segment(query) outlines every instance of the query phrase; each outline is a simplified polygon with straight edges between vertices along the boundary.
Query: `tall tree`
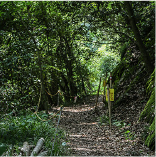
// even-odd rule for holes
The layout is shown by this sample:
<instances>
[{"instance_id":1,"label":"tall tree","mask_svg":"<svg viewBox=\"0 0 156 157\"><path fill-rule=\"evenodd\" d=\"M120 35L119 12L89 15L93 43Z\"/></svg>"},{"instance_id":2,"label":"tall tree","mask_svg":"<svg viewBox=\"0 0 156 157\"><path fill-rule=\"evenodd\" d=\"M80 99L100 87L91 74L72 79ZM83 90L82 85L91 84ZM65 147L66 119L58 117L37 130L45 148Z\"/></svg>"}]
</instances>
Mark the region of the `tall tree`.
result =
<instances>
[{"instance_id":1,"label":"tall tree","mask_svg":"<svg viewBox=\"0 0 156 157\"><path fill-rule=\"evenodd\" d=\"M128 1L126 1L124 2L125 6L125 7L127 11L129 20L130 20L130 24L133 32L136 39L136 41L141 53L143 61L144 61L146 69L146 71L150 74L152 73L154 69L154 65L152 64L151 59L147 51L146 52L146 48L142 40L138 27L137 28L135 17L132 6L132 3Z\"/></svg>"},{"instance_id":2,"label":"tall tree","mask_svg":"<svg viewBox=\"0 0 156 157\"><path fill-rule=\"evenodd\" d=\"M145 46L147 42L145 39L148 34L151 30L152 29L154 29L154 14L153 10L155 5L151 2L126 2L128 1L122 2L107 2L103 1L105 2L86 2L88 3L87 7L90 8L94 8L90 11L88 11L88 14L94 18L87 19L92 23L93 27L93 31L100 31L103 36L101 39L104 41L110 41L107 43L111 43L114 50L120 51L120 47L126 42L130 44L131 43L136 43L138 46L141 53L142 61L144 62L146 70L148 74L151 74L154 68L154 64L153 59L150 54L152 54L152 52L147 51L147 47ZM144 22L146 17L147 18L151 18L150 17L152 18L146 22ZM153 38L152 36L149 38ZM133 8L132 6L133 3ZM150 31L145 31L148 30Z\"/></svg>"},{"instance_id":3,"label":"tall tree","mask_svg":"<svg viewBox=\"0 0 156 157\"><path fill-rule=\"evenodd\" d=\"M13 86L17 86L20 94L19 97L22 97L26 94L31 100L37 101L40 89L39 83L43 84L42 85L42 95L41 108L46 109L44 105L47 99L47 95L46 90L53 95L61 88L65 92L68 97L77 95L77 91L80 95L81 90L77 90L79 89L84 88L84 79L79 79L83 75L79 76L81 71L85 71L83 66L81 66L80 57L82 55L82 51L78 51L78 42L84 34L83 28L79 29L81 26L81 20L83 20L83 17L79 18L79 10L74 10L77 5L80 9L81 7L80 3L70 2L1 2L0 6L1 8L0 21L8 27L1 27L1 34L3 34L0 39L5 39L7 41L1 40L1 48L3 56L2 59L5 58L1 63L4 76L3 81L5 80L7 83L11 82ZM56 104L57 100L53 97L49 98L48 95L48 99L51 104ZM29 90L33 91L33 94L29 95L30 91ZM83 80L82 84L77 80ZM25 84L29 84L29 86L22 86ZM80 66L76 66L77 62ZM87 74L85 78L89 77ZM70 14L72 18L68 16ZM15 60L11 60L12 57ZM2 15L5 14L6 16ZM15 69L17 72L16 74Z\"/></svg>"}]
</instances>

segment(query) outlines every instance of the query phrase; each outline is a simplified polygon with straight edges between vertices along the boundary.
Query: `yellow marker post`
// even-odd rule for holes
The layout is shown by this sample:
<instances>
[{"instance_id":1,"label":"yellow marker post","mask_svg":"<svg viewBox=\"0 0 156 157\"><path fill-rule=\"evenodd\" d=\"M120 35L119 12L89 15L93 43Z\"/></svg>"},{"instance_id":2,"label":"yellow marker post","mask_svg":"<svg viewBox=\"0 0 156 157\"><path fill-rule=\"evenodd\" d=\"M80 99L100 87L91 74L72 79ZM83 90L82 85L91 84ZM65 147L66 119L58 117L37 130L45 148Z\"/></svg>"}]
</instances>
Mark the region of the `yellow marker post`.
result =
<instances>
[{"instance_id":1,"label":"yellow marker post","mask_svg":"<svg viewBox=\"0 0 156 157\"><path fill-rule=\"evenodd\" d=\"M114 101L114 89L109 89L109 99L110 101ZM106 101L108 101L108 92L106 90Z\"/></svg>"},{"instance_id":2,"label":"yellow marker post","mask_svg":"<svg viewBox=\"0 0 156 157\"><path fill-rule=\"evenodd\" d=\"M110 97L110 101L114 101L114 89L109 89L110 95L109 93Z\"/></svg>"},{"instance_id":3,"label":"yellow marker post","mask_svg":"<svg viewBox=\"0 0 156 157\"><path fill-rule=\"evenodd\" d=\"M106 101L108 101L108 91L106 89Z\"/></svg>"}]
</instances>

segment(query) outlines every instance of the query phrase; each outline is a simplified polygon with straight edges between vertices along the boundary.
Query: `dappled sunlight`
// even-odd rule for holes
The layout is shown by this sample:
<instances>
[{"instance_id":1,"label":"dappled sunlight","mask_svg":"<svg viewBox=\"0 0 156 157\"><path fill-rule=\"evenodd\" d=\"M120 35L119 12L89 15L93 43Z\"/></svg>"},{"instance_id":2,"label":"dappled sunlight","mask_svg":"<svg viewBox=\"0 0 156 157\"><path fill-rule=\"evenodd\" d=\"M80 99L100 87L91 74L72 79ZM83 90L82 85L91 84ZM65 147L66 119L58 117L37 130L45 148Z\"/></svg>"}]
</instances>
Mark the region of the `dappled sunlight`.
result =
<instances>
[{"instance_id":1,"label":"dappled sunlight","mask_svg":"<svg viewBox=\"0 0 156 157\"><path fill-rule=\"evenodd\" d=\"M76 147L72 149L80 151L84 151L91 152L89 151L93 152L92 151L96 152L96 148L95 150L90 148L88 149L89 148L80 147Z\"/></svg>"},{"instance_id":2,"label":"dappled sunlight","mask_svg":"<svg viewBox=\"0 0 156 157\"><path fill-rule=\"evenodd\" d=\"M70 108L72 109L66 108L62 109L65 111L74 112L78 113L79 112L89 111L88 107L87 109L83 108L76 109L72 108L74 109Z\"/></svg>"},{"instance_id":3,"label":"dappled sunlight","mask_svg":"<svg viewBox=\"0 0 156 157\"><path fill-rule=\"evenodd\" d=\"M91 1L47 1L35 2L31 1L9 2L1 1L0 6L0 88L1 93L0 100L0 156L33 156L33 154L40 156L48 155L55 156L63 156L68 155L83 156L133 156L137 155L148 156L153 155L155 150L155 50L155 1ZM32 144L35 147L33 152ZM41 149L36 151L36 147Z\"/></svg>"},{"instance_id":4,"label":"dappled sunlight","mask_svg":"<svg viewBox=\"0 0 156 157\"><path fill-rule=\"evenodd\" d=\"M81 107L65 107L64 106L63 111L74 112L76 113L81 112L89 111L94 109L94 107L89 107L89 105L84 105L83 107L79 106ZM57 108L52 108L58 110L61 108L59 107L55 107Z\"/></svg>"},{"instance_id":5,"label":"dappled sunlight","mask_svg":"<svg viewBox=\"0 0 156 157\"><path fill-rule=\"evenodd\" d=\"M95 122L87 123L84 122L84 123L77 124L80 125L97 125L99 123Z\"/></svg>"},{"instance_id":6,"label":"dappled sunlight","mask_svg":"<svg viewBox=\"0 0 156 157\"><path fill-rule=\"evenodd\" d=\"M74 134L73 136L73 134L68 136L73 137L82 137L82 135L78 135Z\"/></svg>"},{"instance_id":7,"label":"dappled sunlight","mask_svg":"<svg viewBox=\"0 0 156 157\"><path fill-rule=\"evenodd\" d=\"M127 138L123 135L126 130L130 129L125 126L120 132L118 127L114 125L112 125L112 130L110 130L109 124L104 124L100 125L98 121L98 116L95 111L95 102L92 102L89 107L87 104L80 105L82 106L64 107L63 110L61 122L61 126L66 129L70 132L68 136L69 140L68 144L67 145L71 147L71 152L72 150L73 155L88 156L88 155L111 156L117 156L122 155L124 156L130 149L138 151L138 150L142 151L144 149L145 151L145 146L141 145L140 146L139 138L131 139L128 136ZM103 107L102 100L102 98L100 102L99 100L98 110L102 112L101 108ZM107 110L107 109L101 113L106 114Z\"/></svg>"}]
</instances>

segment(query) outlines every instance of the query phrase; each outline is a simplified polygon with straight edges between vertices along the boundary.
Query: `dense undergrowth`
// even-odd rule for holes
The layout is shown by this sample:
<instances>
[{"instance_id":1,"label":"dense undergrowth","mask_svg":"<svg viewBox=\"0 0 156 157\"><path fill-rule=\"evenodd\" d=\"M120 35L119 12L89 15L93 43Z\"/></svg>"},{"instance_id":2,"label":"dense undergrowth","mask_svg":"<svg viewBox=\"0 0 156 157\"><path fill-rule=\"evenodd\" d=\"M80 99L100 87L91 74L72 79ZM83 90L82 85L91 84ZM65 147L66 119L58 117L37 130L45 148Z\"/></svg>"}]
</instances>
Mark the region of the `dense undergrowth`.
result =
<instances>
[{"instance_id":1,"label":"dense undergrowth","mask_svg":"<svg viewBox=\"0 0 156 157\"><path fill-rule=\"evenodd\" d=\"M24 141L25 142L26 141L32 145L36 145L37 142L41 137L45 139L44 146L44 150L48 151L48 156L53 155L68 155L68 150L66 145L64 144L67 142L66 135L64 131L56 127L52 122L52 120L48 120L48 115L43 112L38 113L38 116L42 119L46 120L48 121L43 121L38 118L34 113L29 112L24 117L23 115L19 116L15 116L8 114L2 116L4 117L1 117L0 130L0 155L6 151L8 150L9 153L5 155L11 156L18 155L19 151L18 147L22 147ZM52 151L52 145L54 141L55 138L55 140L54 147ZM55 133L56 135L56 140L55 137Z\"/></svg>"}]
</instances>

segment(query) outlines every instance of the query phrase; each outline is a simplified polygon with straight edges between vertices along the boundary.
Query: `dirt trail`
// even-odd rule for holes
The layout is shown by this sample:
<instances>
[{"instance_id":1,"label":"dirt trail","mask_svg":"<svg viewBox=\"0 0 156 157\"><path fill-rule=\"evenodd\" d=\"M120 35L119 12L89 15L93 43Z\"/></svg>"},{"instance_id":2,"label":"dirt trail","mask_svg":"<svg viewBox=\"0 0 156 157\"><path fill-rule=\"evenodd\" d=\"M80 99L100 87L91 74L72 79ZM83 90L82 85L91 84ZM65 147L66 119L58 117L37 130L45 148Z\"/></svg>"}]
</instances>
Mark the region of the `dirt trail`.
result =
<instances>
[{"instance_id":1,"label":"dirt trail","mask_svg":"<svg viewBox=\"0 0 156 157\"><path fill-rule=\"evenodd\" d=\"M143 143L138 136L136 138L132 140L130 139L126 139L122 132L123 130L123 133L127 129L126 127L119 131L118 127L112 124L112 128L111 132L108 124L103 125L99 125L97 119L101 114L105 114L108 112L106 108L102 109L103 104L101 103L102 98L101 96L99 100L98 111L99 109L98 115L95 111L95 98L90 97L87 101L80 105L80 104L77 105L73 107L64 107L63 110L60 123L60 127L67 131L69 140L68 146L69 145L72 152L72 155L81 156L136 156L141 156L154 155L154 152L150 151ZM136 118L136 115L132 115L135 116Z\"/></svg>"}]
</instances>

